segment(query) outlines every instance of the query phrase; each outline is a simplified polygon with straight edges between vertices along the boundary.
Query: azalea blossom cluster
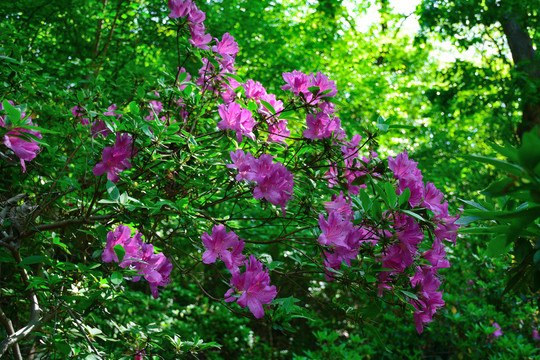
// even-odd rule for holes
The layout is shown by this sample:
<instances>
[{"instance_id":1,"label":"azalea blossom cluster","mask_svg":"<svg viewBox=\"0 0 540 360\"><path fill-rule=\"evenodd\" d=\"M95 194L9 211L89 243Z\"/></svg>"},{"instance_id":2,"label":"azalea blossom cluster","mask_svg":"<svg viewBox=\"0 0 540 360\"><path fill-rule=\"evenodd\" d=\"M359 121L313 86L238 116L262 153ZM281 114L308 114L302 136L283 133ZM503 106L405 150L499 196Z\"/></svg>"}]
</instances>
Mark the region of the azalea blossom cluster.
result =
<instances>
[{"instance_id":1,"label":"azalea blossom cluster","mask_svg":"<svg viewBox=\"0 0 540 360\"><path fill-rule=\"evenodd\" d=\"M133 138L128 134L117 133L115 144L113 146L105 147L102 154L102 161L95 165L93 169L93 174L96 176L100 176L106 173L107 175L107 179L114 183L118 182L119 178L119 173L132 167L132 166L129 160L132 157L136 150L133 146Z\"/></svg>"},{"instance_id":2,"label":"azalea blossom cluster","mask_svg":"<svg viewBox=\"0 0 540 360\"><path fill-rule=\"evenodd\" d=\"M306 119L307 125L307 129L303 132L303 136L310 139L317 139L330 138L341 139L345 138L345 133L341 126L341 120L336 116L334 116L335 110L334 104L328 100L337 94L336 82L328 80L327 76L319 72L315 75L312 73L308 75L296 70L292 72L282 74L284 80L287 84L282 86L282 90L288 90L296 96L300 96L304 102L315 109L315 113L309 113Z\"/></svg>"},{"instance_id":3,"label":"azalea blossom cluster","mask_svg":"<svg viewBox=\"0 0 540 360\"><path fill-rule=\"evenodd\" d=\"M132 281L136 282L143 278L149 282L150 288L153 296L156 300L159 296L158 286L165 287L170 283L170 274L172 270L172 265L169 259L162 253L155 253L154 246L143 241L141 233L136 230L133 236L131 236L131 230L128 226L119 224L114 231L108 232L106 246L102 254L102 260L108 263L113 261L119 263L119 267L136 270L138 275L133 277ZM123 258L121 262L113 248L117 245L121 245L126 253Z\"/></svg>"},{"instance_id":4,"label":"azalea blossom cluster","mask_svg":"<svg viewBox=\"0 0 540 360\"><path fill-rule=\"evenodd\" d=\"M325 219L324 215L319 215L319 226L322 232L319 236L318 241L321 245L325 246L327 250L323 251L324 261L324 265L326 269L330 269L339 270L343 262L350 267L351 261L357 258L360 249L363 244L369 244L371 247L377 243L378 238L371 229L363 226L359 227L354 226L352 222L353 216L353 211L342 192L338 197L334 196L332 201L325 203L325 207L329 216ZM328 281L333 279L331 272L327 271L326 277Z\"/></svg>"},{"instance_id":5,"label":"azalea blossom cluster","mask_svg":"<svg viewBox=\"0 0 540 360\"><path fill-rule=\"evenodd\" d=\"M258 159L248 152L247 154L242 150L230 151L230 156L233 163L226 166L229 168L237 169L238 173L236 177L236 181L256 182L256 186L253 193L254 199L260 199L264 198L274 205L280 206L285 216L285 206L292 196L294 183L293 176L281 162L273 163L274 156L267 154L263 154Z\"/></svg>"},{"instance_id":6,"label":"azalea blossom cluster","mask_svg":"<svg viewBox=\"0 0 540 360\"><path fill-rule=\"evenodd\" d=\"M342 193L325 204L327 216L319 215L320 235L317 242L324 247L323 254L327 280L335 278L332 270L338 270L343 264L350 266L363 247L370 249L383 244L378 259L387 271L381 273L378 284L381 291L392 288L393 280L410 268L415 273L409 280L418 293L418 300L410 300L417 310L414 314L417 331L422 332L423 324L431 321L437 309L444 305L439 287L441 283L437 276L437 270L448 266L443 240L456 243L457 217L448 215L448 203L443 201L443 194L430 183L424 184L422 176L415 163L404 153L387 161L398 183L396 193L400 196L407 188L410 193L408 201L411 208L426 208L433 214L431 221L435 237L431 249L422 249L425 227L417 222L415 218L397 209L384 212L382 220L387 224L384 230L353 224L353 212L349 199ZM239 48L233 37L226 32L220 40L205 33L204 15L191 0L169 0L170 18L185 18L191 34L190 44L213 54L209 58L203 57L198 79L193 82L201 88L202 95L208 90L224 102L218 106L218 129L234 132L239 143L243 142L245 137L253 141L260 130L269 132L267 141L285 142L290 136L287 120L280 117L287 107L273 94L269 94L260 82L250 79L242 83L236 73L234 65ZM332 99L337 93L336 83L320 72L308 74L295 70L282 74L285 84L281 88L298 97L307 111L306 120L307 129L301 134L308 139L332 139L332 144L341 148L342 161L330 163L325 175L331 188L344 180L349 196L358 195L361 188L367 188L358 178L368 175L378 179L383 176L366 167L379 156L371 151L368 157L360 155L362 137L356 134L349 141L338 116ZM294 182L292 175L282 163L274 162L272 154L264 154L257 158L243 150L230 151L231 163L226 167L238 170L235 180L254 184L253 196L257 199L265 199L285 211L285 205L292 198ZM269 278L263 274L262 265L254 257L246 260L242 253L245 243L233 233L227 233L224 227L216 226L211 235L205 234L202 238L206 249L202 262L211 263L220 258L232 275L231 285L240 292L247 288L246 281L257 278L270 295ZM250 305L249 296L243 293L238 303L249 308L258 317L263 315L262 304L272 301L261 295L255 304ZM157 115L161 109L161 103L150 104ZM430 265L416 266L423 257ZM246 264L246 273L240 274L239 267Z\"/></svg>"},{"instance_id":7,"label":"azalea blossom cluster","mask_svg":"<svg viewBox=\"0 0 540 360\"><path fill-rule=\"evenodd\" d=\"M438 289L441 283L437 276L438 269L450 267L449 261L445 259L446 253L443 241L445 240L455 245L459 225L455 224L460 215L451 216L448 212L448 202L444 200L443 194L431 183L424 184L422 175L415 162L409 159L406 151L396 156L397 158L389 157L388 164L398 182L397 195L401 194L408 188L410 192L409 203L411 207L422 207L430 210L433 214L431 220L434 225L434 238L432 248L422 253L421 257L427 260L430 265L416 266L415 274L411 279L411 285L418 288L419 299L410 301L417 310L414 314L415 323L418 333L422 332L424 323L431 322L437 309L443 306L442 294ZM418 225L413 225L414 220L410 218L401 220L398 236L402 250L391 250L383 261L383 267L389 267L399 272L402 266L411 262L407 256L416 257L418 246L424 236ZM401 251L401 261L397 261L398 255Z\"/></svg>"},{"instance_id":8,"label":"azalea blossom cluster","mask_svg":"<svg viewBox=\"0 0 540 360\"><path fill-rule=\"evenodd\" d=\"M318 241L327 248L323 251L325 268L338 270L343 263L351 267L351 260L357 259L361 246L365 243L375 246L382 238L386 239L383 251L379 254L382 267L388 270L380 273L379 280L380 291L392 289L392 280L409 268L413 268L414 274L410 279L411 286L417 289L418 299L410 300L415 309L414 316L416 328L420 334L423 330L423 324L433 321L433 316L439 308L443 306L442 294L438 289L442 282L437 276L438 269L450 267L443 242L445 240L455 244L458 226L455 222L459 216L449 216L448 211L448 203L443 201L444 195L431 183L424 184L422 175L415 162L409 159L406 151L395 158L389 157L388 164L398 182L396 194L401 195L407 188L410 193L408 201L411 208L424 208L432 211L432 218L434 239L431 249L421 252L420 247L425 237L423 229L414 218L399 210L388 210L382 216L387 226L383 231L361 226L354 226L352 222L353 210L342 193L331 201L325 204L328 215L327 219L321 214L319 218L320 235ZM346 162L358 156L356 148L360 138L355 136L347 146L342 146L342 152ZM414 265L422 258L428 261L429 265ZM349 188L349 193L358 194L358 190ZM327 271L327 278L333 278ZM372 174L379 178L381 174Z\"/></svg>"},{"instance_id":9,"label":"azalea blossom cluster","mask_svg":"<svg viewBox=\"0 0 540 360\"><path fill-rule=\"evenodd\" d=\"M278 116L284 109L282 101L278 100L274 94L269 94L260 82L250 79L243 83L236 80L235 59L239 51L239 47L231 34L225 33L221 40L214 38L215 44L211 48L209 44L213 39L210 35L204 33L204 13L197 9L196 5L191 0L170 0L169 4L170 18L186 17L191 36L190 44L203 50L210 50L214 53L214 57L219 65L219 69L215 68L214 64L206 58L202 58L203 64L199 71L199 76L194 83L201 87L203 92L211 91L220 96L224 102L218 109L221 120L217 125L220 130L232 130L236 132L238 142L242 142L244 136L254 140L255 136L253 131L258 123L252 111L242 107L237 101L239 97L238 93L240 88L248 101L254 101L257 105L257 112L263 115L268 133L267 141L271 141L285 143L285 139L289 137L291 133L287 126L289 121ZM313 79L313 84L318 84L324 87L324 75L319 74ZM323 96L334 96L327 93Z\"/></svg>"},{"instance_id":10,"label":"azalea blossom cluster","mask_svg":"<svg viewBox=\"0 0 540 360\"><path fill-rule=\"evenodd\" d=\"M30 134L42 140L42 136L40 132L24 128L13 128L12 124L7 125L5 116L0 116L0 126L9 130L4 136L2 140L3 144L14 152L17 157L19 157L23 172L26 172L26 168L25 161L30 161L34 159L40 151L40 147L36 141L25 135L26 134ZM38 126L32 123L32 118L28 117L26 120L24 125L31 126ZM26 116L25 112L21 112L21 120L25 118ZM0 104L0 111L4 110L2 102ZM8 101L12 106L16 106L12 101Z\"/></svg>"},{"instance_id":11,"label":"azalea blossom cluster","mask_svg":"<svg viewBox=\"0 0 540 360\"><path fill-rule=\"evenodd\" d=\"M244 240L240 239L234 232L227 232L224 225L217 225L212 228L211 235L205 232L201 237L203 245L207 250L203 253L202 260L205 264L215 263L218 258L223 261L226 267L231 274L231 288L225 293L225 301L230 302L235 301L243 308L247 306L256 318L260 318L264 316L264 310L263 305L270 304L277 294L276 286L270 285L270 280L268 269L264 269L263 264L252 255L245 261L245 255L242 254L245 244ZM245 272L241 273L238 266L245 265Z\"/></svg>"}]
</instances>

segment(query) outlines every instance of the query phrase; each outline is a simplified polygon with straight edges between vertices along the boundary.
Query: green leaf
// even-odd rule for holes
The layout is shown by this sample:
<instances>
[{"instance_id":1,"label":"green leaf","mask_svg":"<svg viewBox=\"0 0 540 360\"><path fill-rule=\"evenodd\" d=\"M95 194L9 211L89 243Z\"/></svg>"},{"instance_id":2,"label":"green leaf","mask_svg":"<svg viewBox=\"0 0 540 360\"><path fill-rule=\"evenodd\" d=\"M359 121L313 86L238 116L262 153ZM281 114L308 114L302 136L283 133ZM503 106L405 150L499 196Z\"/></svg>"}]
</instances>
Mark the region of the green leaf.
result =
<instances>
[{"instance_id":1,"label":"green leaf","mask_svg":"<svg viewBox=\"0 0 540 360\"><path fill-rule=\"evenodd\" d=\"M4 100L3 103L4 110L5 110L9 118L10 123L16 126L21 123L21 112L15 107L7 100ZM8 125L7 119L6 121L6 125Z\"/></svg>"},{"instance_id":2,"label":"green leaf","mask_svg":"<svg viewBox=\"0 0 540 360\"><path fill-rule=\"evenodd\" d=\"M245 81L239 76L234 74L228 73L222 73L220 74L234 79L240 83L245 83Z\"/></svg>"},{"instance_id":3,"label":"green leaf","mask_svg":"<svg viewBox=\"0 0 540 360\"><path fill-rule=\"evenodd\" d=\"M129 107L130 112L136 115L139 114L139 108L136 102L137 101L134 101L130 102L128 107Z\"/></svg>"},{"instance_id":4,"label":"green leaf","mask_svg":"<svg viewBox=\"0 0 540 360\"><path fill-rule=\"evenodd\" d=\"M493 257L495 257L501 255L506 252L507 245L506 236L502 235L501 235L494 237L489 243L487 249L487 255Z\"/></svg>"},{"instance_id":5,"label":"green leaf","mask_svg":"<svg viewBox=\"0 0 540 360\"><path fill-rule=\"evenodd\" d=\"M456 219L455 224L462 226L466 226L475 221L481 219L480 217L470 216L462 216L464 217L460 217L457 221Z\"/></svg>"},{"instance_id":6,"label":"green leaf","mask_svg":"<svg viewBox=\"0 0 540 360\"><path fill-rule=\"evenodd\" d=\"M469 200L459 199L461 201L467 204L476 208L488 212L486 211L490 211L483 206L473 201Z\"/></svg>"},{"instance_id":7,"label":"green leaf","mask_svg":"<svg viewBox=\"0 0 540 360\"><path fill-rule=\"evenodd\" d=\"M115 184L109 180L108 180L106 185L107 191L110 197L113 201L118 201L119 195L119 191Z\"/></svg>"},{"instance_id":8,"label":"green leaf","mask_svg":"<svg viewBox=\"0 0 540 360\"><path fill-rule=\"evenodd\" d=\"M399 197L399 208L402 209L406 208L411 194L409 187L408 189L407 187Z\"/></svg>"},{"instance_id":9,"label":"green leaf","mask_svg":"<svg viewBox=\"0 0 540 360\"><path fill-rule=\"evenodd\" d=\"M49 129L33 125L18 125L17 127L22 129L26 129L36 131L43 133L58 134L60 134L60 132L51 130Z\"/></svg>"},{"instance_id":10,"label":"green leaf","mask_svg":"<svg viewBox=\"0 0 540 360\"><path fill-rule=\"evenodd\" d=\"M184 88L183 93L184 97L188 97L192 92L193 90L191 85L188 85Z\"/></svg>"},{"instance_id":11,"label":"green leaf","mask_svg":"<svg viewBox=\"0 0 540 360\"><path fill-rule=\"evenodd\" d=\"M519 161L518 152L515 148L509 145L508 145L504 147L492 142L488 141L486 141L489 146L495 150L495 151L509 159L511 162L516 163Z\"/></svg>"},{"instance_id":12,"label":"green leaf","mask_svg":"<svg viewBox=\"0 0 540 360\"><path fill-rule=\"evenodd\" d=\"M423 217L416 213L412 211L408 210L400 210L404 213L422 222L428 222Z\"/></svg>"},{"instance_id":13,"label":"green leaf","mask_svg":"<svg viewBox=\"0 0 540 360\"><path fill-rule=\"evenodd\" d=\"M387 182L384 184L384 188L389 204L389 205L391 208L395 207L397 199L397 195L396 192L391 183Z\"/></svg>"},{"instance_id":14,"label":"green leaf","mask_svg":"<svg viewBox=\"0 0 540 360\"><path fill-rule=\"evenodd\" d=\"M271 114L275 114L276 112L273 106L269 103L268 102L261 99L260 100L261 104L267 109L269 110Z\"/></svg>"},{"instance_id":15,"label":"green leaf","mask_svg":"<svg viewBox=\"0 0 540 360\"><path fill-rule=\"evenodd\" d=\"M123 276L121 272L117 271L115 272L113 272L111 276L111 281L114 285L118 285L122 283L123 279Z\"/></svg>"},{"instance_id":16,"label":"green leaf","mask_svg":"<svg viewBox=\"0 0 540 360\"><path fill-rule=\"evenodd\" d=\"M389 129L389 125L385 124L379 124L379 123L375 125L378 129L384 132L387 132Z\"/></svg>"},{"instance_id":17,"label":"green leaf","mask_svg":"<svg viewBox=\"0 0 540 360\"><path fill-rule=\"evenodd\" d=\"M120 244L118 244L113 247L113 251L114 251L117 257L119 262L122 262L124 258L125 254L125 250L123 246Z\"/></svg>"},{"instance_id":18,"label":"green leaf","mask_svg":"<svg viewBox=\"0 0 540 360\"><path fill-rule=\"evenodd\" d=\"M501 170L505 172L513 174L518 176L522 174L524 170L521 166L514 164L498 159L489 157L474 155L467 155L463 158L475 161L492 165Z\"/></svg>"},{"instance_id":19,"label":"green leaf","mask_svg":"<svg viewBox=\"0 0 540 360\"><path fill-rule=\"evenodd\" d=\"M49 260L46 256L42 255L33 255L35 256L30 256L23 259L22 260L20 263L22 265L28 265L40 263L47 263L50 261Z\"/></svg>"},{"instance_id":20,"label":"green leaf","mask_svg":"<svg viewBox=\"0 0 540 360\"><path fill-rule=\"evenodd\" d=\"M181 72L178 74L177 83L180 84L187 78L187 74L189 73L186 72Z\"/></svg>"},{"instance_id":21,"label":"green leaf","mask_svg":"<svg viewBox=\"0 0 540 360\"><path fill-rule=\"evenodd\" d=\"M418 300L418 297L414 294L408 291L402 290L399 291L408 297L412 299Z\"/></svg>"},{"instance_id":22,"label":"green leaf","mask_svg":"<svg viewBox=\"0 0 540 360\"><path fill-rule=\"evenodd\" d=\"M538 136L539 130L537 125L532 130L523 134L522 139L522 145L518 149L518 155L521 163L526 169L533 170L540 162L540 139Z\"/></svg>"},{"instance_id":23,"label":"green leaf","mask_svg":"<svg viewBox=\"0 0 540 360\"><path fill-rule=\"evenodd\" d=\"M488 187L481 192L484 195L492 197L502 196L507 194L512 187L511 185L515 182L514 178L510 177L507 177L491 183Z\"/></svg>"},{"instance_id":24,"label":"green leaf","mask_svg":"<svg viewBox=\"0 0 540 360\"><path fill-rule=\"evenodd\" d=\"M121 194L119 198L119 203L122 205L126 205L129 199L129 197L127 193L128 192L125 192Z\"/></svg>"}]
</instances>

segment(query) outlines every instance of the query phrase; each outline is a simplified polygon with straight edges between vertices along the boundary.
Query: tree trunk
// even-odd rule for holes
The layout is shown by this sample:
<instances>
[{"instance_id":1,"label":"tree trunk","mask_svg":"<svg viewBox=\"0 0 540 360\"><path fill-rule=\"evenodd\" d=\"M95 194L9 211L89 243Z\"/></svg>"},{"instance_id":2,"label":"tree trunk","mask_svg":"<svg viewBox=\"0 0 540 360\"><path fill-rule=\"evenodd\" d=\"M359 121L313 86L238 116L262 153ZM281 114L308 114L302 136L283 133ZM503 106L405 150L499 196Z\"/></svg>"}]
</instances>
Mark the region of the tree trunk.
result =
<instances>
[{"instance_id":1,"label":"tree trunk","mask_svg":"<svg viewBox=\"0 0 540 360\"><path fill-rule=\"evenodd\" d=\"M527 76L526 80L520 82L521 91L522 111L523 113L521 122L518 126L517 132L520 139L524 133L530 130L535 126L540 124L540 59L536 56L531 39L527 31L526 27L522 26L523 19L518 17L514 12L508 12L503 17L502 24L504 33L511 51L514 64L518 71L526 72Z\"/></svg>"}]
</instances>

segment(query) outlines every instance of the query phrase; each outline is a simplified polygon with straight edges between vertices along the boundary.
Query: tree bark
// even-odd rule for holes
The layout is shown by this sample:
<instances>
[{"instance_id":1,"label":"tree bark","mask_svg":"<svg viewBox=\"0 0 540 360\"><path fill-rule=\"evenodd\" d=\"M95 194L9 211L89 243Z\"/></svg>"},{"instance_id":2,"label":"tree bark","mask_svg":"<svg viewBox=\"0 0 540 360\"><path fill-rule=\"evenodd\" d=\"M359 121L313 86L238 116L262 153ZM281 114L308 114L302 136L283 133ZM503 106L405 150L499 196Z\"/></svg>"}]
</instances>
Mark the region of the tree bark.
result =
<instances>
[{"instance_id":1,"label":"tree bark","mask_svg":"<svg viewBox=\"0 0 540 360\"><path fill-rule=\"evenodd\" d=\"M511 51L514 64L518 71L524 71L527 75L527 79L520 82L521 89L522 113L522 119L517 130L518 136L521 138L524 133L530 130L535 126L540 124L540 60L537 56L530 36L525 26L523 26L524 20L512 12L507 12L503 17L501 23L509 46Z\"/></svg>"}]
</instances>

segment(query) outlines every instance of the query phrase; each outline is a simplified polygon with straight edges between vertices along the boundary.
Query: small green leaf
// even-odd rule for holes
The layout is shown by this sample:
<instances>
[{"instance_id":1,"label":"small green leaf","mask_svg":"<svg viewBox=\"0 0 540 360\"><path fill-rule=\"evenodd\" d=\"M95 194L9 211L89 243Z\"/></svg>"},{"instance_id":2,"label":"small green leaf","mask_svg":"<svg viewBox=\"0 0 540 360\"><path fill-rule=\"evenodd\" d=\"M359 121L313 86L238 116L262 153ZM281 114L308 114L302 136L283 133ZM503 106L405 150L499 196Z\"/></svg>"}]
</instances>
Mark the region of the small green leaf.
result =
<instances>
[{"instance_id":1,"label":"small green leaf","mask_svg":"<svg viewBox=\"0 0 540 360\"><path fill-rule=\"evenodd\" d=\"M126 205L129 199L129 197L127 193L128 192L125 192L121 194L119 198L119 203L122 205Z\"/></svg>"},{"instance_id":2,"label":"small green leaf","mask_svg":"<svg viewBox=\"0 0 540 360\"><path fill-rule=\"evenodd\" d=\"M15 107L7 100L4 100L3 103L4 110L5 110L9 118L11 125L12 123L15 127L16 126L21 123L21 112Z\"/></svg>"},{"instance_id":3,"label":"small green leaf","mask_svg":"<svg viewBox=\"0 0 540 360\"><path fill-rule=\"evenodd\" d=\"M119 191L115 184L109 180L108 180L106 185L107 191L110 197L113 201L117 201L119 197Z\"/></svg>"},{"instance_id":4,"label":"small green leaf","mask_svg":"<svg viewBox=\"0 0 540 360\"><path fill-rule=\"evenodd\" d=\"M181 84L179 83L181 83L187 78L187 74L189 73L185 72L181 72L178 74L177 83Z\"/></svg>"},{"instance_id":5,"label":"small green leaf","mask_svg":"<svg viewBox=\"0 0 540 360\"><path fill-rule=\"evenodd\" d=\"M184 88L183 93L184 97L188 97L192 92L193 90L191 85L188 85Z\"/></svg>"},{"instance_id":6,"label":"small green leaf","mask_svg":"<svg viewBox=\"0 0 540 360\"><path fill-rule=\"evenodd\" d=\"M414 294L408 291L402 290L399 291L401 292L408 297L412 299L418 300L418 297Z\"/></svg>"},{"instance_id":7,"label":"small green leaf","mask_svg":"<svg viewBox=\"0 0 540 360\"><path fill-rule=\"evenodd\" d=\"M422 222L427 222L423 217L416 213L412 211L408 210L400 210L404 213L412 217L413 217Z\"/></svg>"},{"instance_id":8,"label":"small green leaf","mask_svg":"<svg viewBox=\"0 0 540 360\"><path fill-rule=\"evenodd\" d=\"M113 272L111 276L111 281L114 285L118 285L122 283L123 279L123 276L121 272L117 271L115 272Z\"/></svg>"},{"instance_id":9,"label":"small green leaf","mask_svg":"<svg viewBox=\"0 0 540 360\"><path fill-rule=\"evenodd\" d=\"M392 209L396 204L397 198L397 196L396 192L391 183L387 182L384 184L384 188L389 204L389 205Z\"/></svg>"},{"instance_id":10,"label":"small green leaf","mask_svg":"<svg viewBox=\"0 0 540 360\"><path fill-rule=\"evenodd\" d=\"M136 115L137 114L139 114L139 107L138 107L136 102L134 101L133 101L129 103L129 108L130 112Z\"/></svg>"},{"instance_id":11,"label":"small green leaf","mask_svg":"<svg viewBox=\"0 0 540 360\"><path fill-rule=\"evenodd\" d=\"M409 188L406 188L403 192L399 197L399 208L402 209L406 208L407 206L408 201L410 197L411 193Z\"/></svg>"},{"instance_id":12,"label":"small green leaf","mask_svg":"<svg viewBox=\"0 0 540 360\"><path fill-rule=\"evenodd\" d=\"M228 73L222 73L219 75L223 75L234 79L240 83L245 83L245 81L239 76L234 74Z\"/></svg>"},{"instance_id":13,"label":"small green leaf","mask_svg":"<svg viewBox=\"0 0 540 360\"><path fill-rule=\"evenodd\" d=\"M119 262L122 262L125 255L125 251L124 247L120 244L118 244L113 247L113 251L114 251L117 257Z\"/></svg>"},{"instance_id":14,"label":"small green leaf","mask_svg":"<svg viewBox=\"0 0 540 360\"><path fill-rule=\"evenodd\" d=\"M261 99L260 100L261 104L267 109L269 110L271 114L275 114L276 112L273 106L269 103L268 102Z\"/></svg>"},{"instance_id":15,"label":"small green leaf","mask_svg":"<svg viewBox=\"0 0 540 360\"><path fill-rule=\"evenodd\" d=\"M384 132L387 132L389 129L389 125L385 124L376 124L375 126L380 130Z\"/></svg>"}]
</instances>

